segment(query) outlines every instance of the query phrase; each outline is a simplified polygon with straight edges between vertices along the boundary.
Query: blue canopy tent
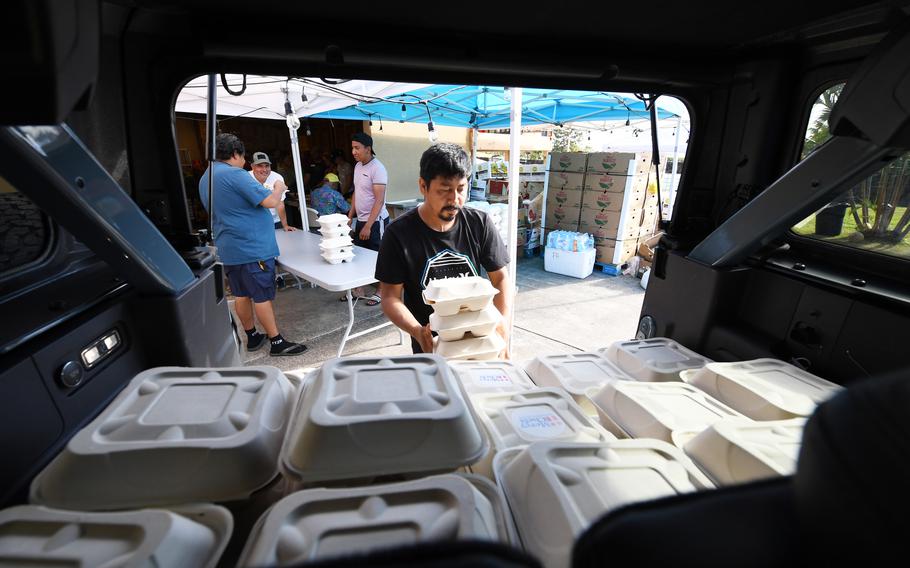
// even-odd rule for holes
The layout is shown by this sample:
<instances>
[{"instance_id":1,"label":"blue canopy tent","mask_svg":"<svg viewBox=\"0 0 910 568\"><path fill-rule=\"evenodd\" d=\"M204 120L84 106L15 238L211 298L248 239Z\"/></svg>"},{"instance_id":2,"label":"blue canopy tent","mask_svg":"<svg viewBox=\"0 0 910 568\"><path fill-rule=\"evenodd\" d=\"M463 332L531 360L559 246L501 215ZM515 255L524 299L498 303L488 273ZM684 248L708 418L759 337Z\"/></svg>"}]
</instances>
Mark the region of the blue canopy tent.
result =
<instances>
[{"instance_id":1,"label":"blue canopy tent","mask_svg":"<svg viewBox=\"0 0 910 568\"><path fill-rule=\"evenodd\" d=\"M426 123L430 120L437 125L484 129L501 129L510 127L510 112L511 102L510 89L506 87L486 87L450 85L433 85L386 98L351 96L359 102L350 106L310 115L314 118L323 118L357 120L376 120ZM546 124L562 125L571 122L640 119L650 116L643 102L637 99L606 92L599 92L527 88L523 90L521 125ZM675 114L659 108L658 119L675 118Z\"/></svg>"}]
</instances>

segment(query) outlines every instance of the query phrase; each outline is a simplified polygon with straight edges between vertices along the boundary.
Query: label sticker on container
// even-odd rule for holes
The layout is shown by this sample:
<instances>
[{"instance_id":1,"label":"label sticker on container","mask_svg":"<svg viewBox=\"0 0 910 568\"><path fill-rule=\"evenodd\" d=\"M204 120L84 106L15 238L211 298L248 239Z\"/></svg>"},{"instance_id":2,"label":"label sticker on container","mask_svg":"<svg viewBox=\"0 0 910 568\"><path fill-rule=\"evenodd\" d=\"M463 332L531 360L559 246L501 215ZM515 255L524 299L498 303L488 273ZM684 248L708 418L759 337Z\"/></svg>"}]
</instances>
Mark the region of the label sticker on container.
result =
<instances>
[{"instance_id":1,"label":"label sticker on container","mask_svg":"<svg viewBox=\"0 0 910 568\"><path fill-rule=\"evenodd\" d=\"M471 371L471 375L477 385L494 387L499 386L510 386L514 383L506 372L500 369L475 369Z\"/></svg>"},{"instance_id":2,"label":"label sticker on container","mask_svg":"<svg viewBox=\"0 0 910 568\"><path fill-rule=\"evenodd\" d=\"M542 405L516 408L510 412L510 419L516 430L522 434L537 438L554 438L561 437L569 431L567 424L562 419L550 406Z\"/></svg>"}]
</instances>

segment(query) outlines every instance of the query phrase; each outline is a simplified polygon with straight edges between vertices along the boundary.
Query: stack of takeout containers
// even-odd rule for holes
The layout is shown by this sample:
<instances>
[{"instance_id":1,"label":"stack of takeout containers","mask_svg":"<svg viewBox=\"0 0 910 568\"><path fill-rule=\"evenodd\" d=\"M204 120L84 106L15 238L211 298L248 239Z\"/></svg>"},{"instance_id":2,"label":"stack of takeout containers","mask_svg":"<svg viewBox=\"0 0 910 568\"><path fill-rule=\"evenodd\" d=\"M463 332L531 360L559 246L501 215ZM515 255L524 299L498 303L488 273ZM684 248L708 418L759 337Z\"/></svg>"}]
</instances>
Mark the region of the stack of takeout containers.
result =
<instances>
[{"instance_id":1,"label":"stack of takeout containers","mask_svg":"<svg viewBox=\"0 0 910 568\"><path fill-rule=\"evenodd\" d=\"M354 256L352 239L350 235L350 229L348 217L342 214L332 214L318 217L317 221L320 226L319 230L322 236L322 240L320 244L321 256L331 264L338 264L351 261Z\"/></svg>"},{"instance_id":2,"label":"stack of takeout containers","mask_svg":"<svg viewBox=\"0 0 910 568\"><path fill-rule=\"evenodd\" d=\"M435 310L430 317L430 328L438 334L436 353L449 360L484 360L495 359L505 347L505 342L496 331L501 315L492 302L498 291L487 279L475 276L438 279L428 283L423 293L423 300Z\"/></svg>"},{"instance_id":3,"label":"stack of takeout containers","mask_svg":"<svg viewBox=\"0 0 910 568\"><path fill-rule=\"evenodd\" d=\"M281 465L287 477L308 486L317 484L373 480L381 476L410 474L416 475L457 470L480 459L488 451L488 442L472 409L446 362L435 354L419 354L410 356L339 358L328 361L307 382L306 393L300 400L282 450Z\"/></svg>"},{"instance_id":4,"label":"stack of takeout containers","mask_svg":"<svg viewBox=\"0 0 910 568\"><path fill-rule=\"evenodd\" d=\"M32 482L29 501L39 506L16 507L0 512L0 565L110 565L211 567L216 565L233 531L233 518L226 509L210 503L244 500L277 479L280 450L299 392L300 383L271 366L218 369L166 367L151 369L137 375L98 417L81 430Z\"/></svg>"}]
</instances>

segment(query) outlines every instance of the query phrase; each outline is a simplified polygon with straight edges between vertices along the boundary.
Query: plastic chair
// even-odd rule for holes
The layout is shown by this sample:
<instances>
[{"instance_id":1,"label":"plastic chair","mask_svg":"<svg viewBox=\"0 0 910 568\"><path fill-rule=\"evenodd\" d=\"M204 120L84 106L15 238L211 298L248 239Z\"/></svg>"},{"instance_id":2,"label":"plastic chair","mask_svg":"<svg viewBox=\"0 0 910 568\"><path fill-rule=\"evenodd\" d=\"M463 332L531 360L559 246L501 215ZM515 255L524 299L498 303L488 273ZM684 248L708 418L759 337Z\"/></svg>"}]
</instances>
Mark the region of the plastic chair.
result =
<instances>
[{"instance_id":1,"label":"plastic chair","mask_svg":"<svg viewBox=\"0 0 910 568\"><path fill-rule=\"evenodd\" d=\"M311 229L317 224L317 220L320 215L316 209L307 206L306 210L307 214L308 225Z\"/></svg>"}]
</instances>

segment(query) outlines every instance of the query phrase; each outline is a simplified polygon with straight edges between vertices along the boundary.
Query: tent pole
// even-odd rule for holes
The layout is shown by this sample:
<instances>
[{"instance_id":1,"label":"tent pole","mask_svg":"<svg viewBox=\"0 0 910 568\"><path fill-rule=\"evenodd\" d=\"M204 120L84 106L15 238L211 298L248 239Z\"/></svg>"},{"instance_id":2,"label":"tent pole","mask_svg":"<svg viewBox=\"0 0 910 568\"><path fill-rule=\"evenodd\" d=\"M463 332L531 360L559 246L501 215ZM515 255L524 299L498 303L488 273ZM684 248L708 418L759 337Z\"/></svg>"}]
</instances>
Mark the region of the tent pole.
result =
<instances>
[{"instance_id":1,"label":"tent pole","mask_svg":"<svg viewBox=\"0 0 910 568\"><path fill-rule=\"evenodd\" d=\"M509 330L509 348L510 354L514 329L515 301L517 294L517 229L519 198L520 143L522 116L522 88L511 88L509 159L508 182L508 233L509 274L513 289L512 290L513 306L510 313Z\"/></svg>"},{"instance_id":2,"label":"tent pole","mask_svg":"<svg viewBox=\"0 0 910 568\"><path fill-rule=\"evenodd\" d=\"M206 134L207 149L206 150L206 158L208 162L208 206L207 210L209 219L208 234L211 243L214 244L213 220L214 216L213 204L214 166L216 155L217 117L217 87L215 74L208 75L207 92L207 111Z\"/></svg>"},{"instance_id":3,"label":"tent pole","mask_svg":"<svg viewBox=\"0 0 910 568\"><path fill-rule=\"evenodd\" d=\"M672 208L675 202L676 190L676 181L678 162L678 150L681 127L681 116L677 116L677 121L674 146L670 190L670 201L668 205L671 214L672 216Z\"/></svg>"},{"instance_id":4,"label":"tent pole","mask_svg":"<svg viewBox=\"0 0 910 568\"><path fill-rule=\"evenodd\" d=\"M285 106L285 114L291 145L292 158L294 165L295 177L298 195L298 200L300 205L301 221L302 227L304 231L308 231L309 227L305 191L303 184L303 176L301 164L297 131L300 126L300 122L293 109L288 99L286 97Z\"/></svg>"}]
</instances>

